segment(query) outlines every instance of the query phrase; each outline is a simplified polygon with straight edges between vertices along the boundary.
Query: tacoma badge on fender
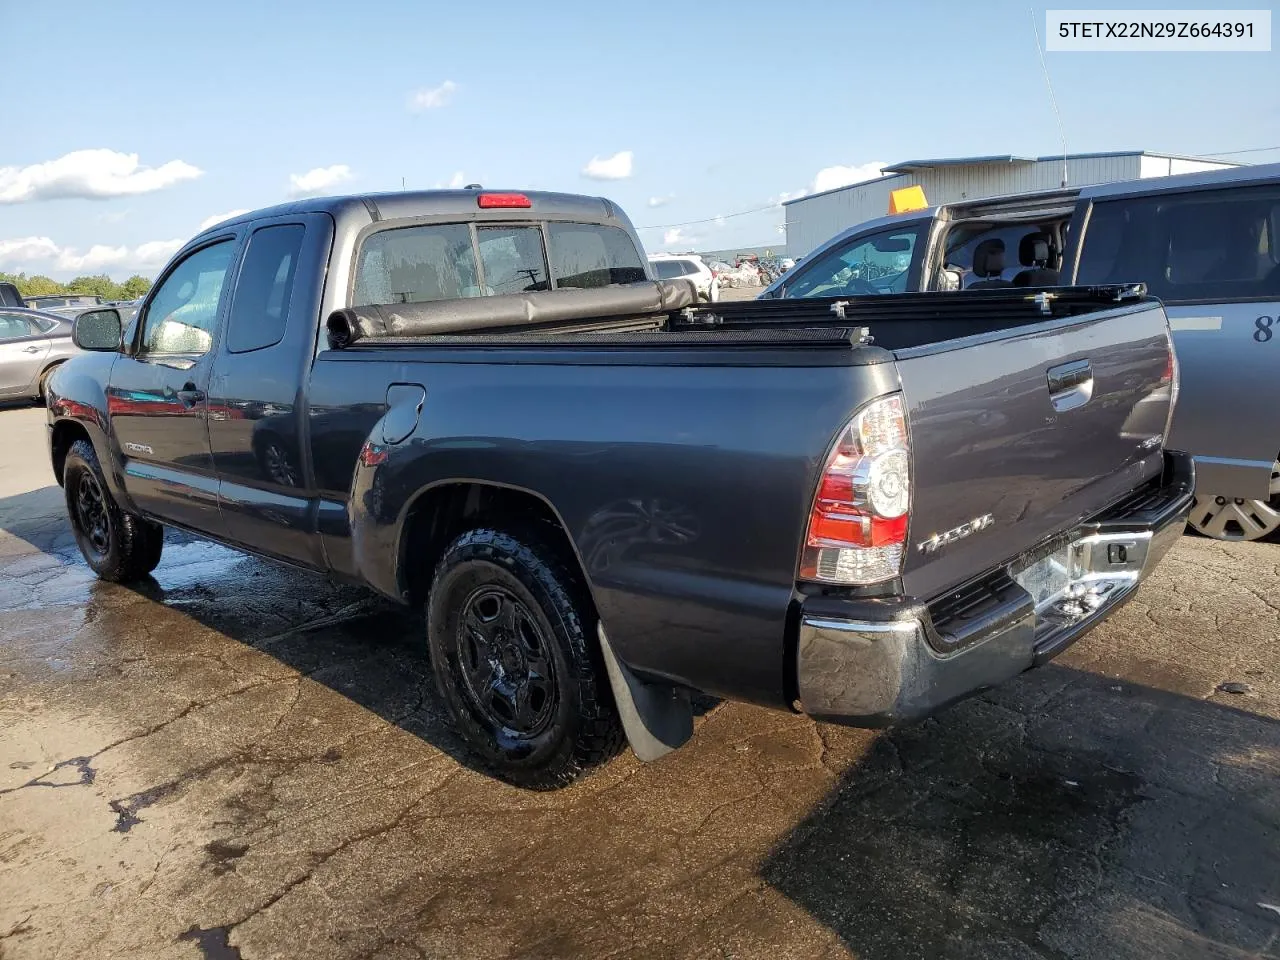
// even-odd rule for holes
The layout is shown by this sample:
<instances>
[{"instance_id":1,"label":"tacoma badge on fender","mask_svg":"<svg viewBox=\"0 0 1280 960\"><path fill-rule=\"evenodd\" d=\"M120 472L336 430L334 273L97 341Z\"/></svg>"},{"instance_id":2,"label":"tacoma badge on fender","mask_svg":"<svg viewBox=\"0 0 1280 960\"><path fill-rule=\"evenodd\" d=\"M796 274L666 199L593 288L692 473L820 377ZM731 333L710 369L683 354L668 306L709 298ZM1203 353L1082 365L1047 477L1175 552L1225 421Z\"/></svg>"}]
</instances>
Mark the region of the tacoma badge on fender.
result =
<instances>
[{"instance_id":1,"label":"tacoma badge on fender","mask_svg":"<svg viewBox=\"0 0 1280 960\"><path fill-rule=\"evenodd\" d=\"M952 529L933 536L917 544L918 549L927 554L933 553L944 546L964 538L989 527L995 523L994 517L989 513Z\"/></svg>"}]
</instances>

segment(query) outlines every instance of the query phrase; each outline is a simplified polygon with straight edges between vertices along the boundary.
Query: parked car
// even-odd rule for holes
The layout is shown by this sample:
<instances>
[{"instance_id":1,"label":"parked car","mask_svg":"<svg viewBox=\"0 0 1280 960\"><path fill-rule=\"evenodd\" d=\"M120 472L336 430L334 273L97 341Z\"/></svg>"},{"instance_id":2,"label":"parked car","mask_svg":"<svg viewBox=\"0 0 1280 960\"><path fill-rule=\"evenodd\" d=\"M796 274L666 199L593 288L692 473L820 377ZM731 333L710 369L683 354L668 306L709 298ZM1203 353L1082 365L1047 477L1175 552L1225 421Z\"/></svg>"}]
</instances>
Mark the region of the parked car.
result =
<instances>
[{"instance_id":1,"label":"parked car","mask_svg":"<svg viewBox=\"0 0 1280 960\"><path fill-rule=\"evenodd\" d=\"M17 288L13 283L7 282L0 282L0 307L14 307L25 308L26 304Z\"/></svg>"},{"instance_id":2,"label":"parked car","mask_svg":"<svg viewBox=\"0 0 1280 960\"><path fill-rule=\"evenodd\" d=\"M835 236L761 294L763 298L898 293L921 290L1022 288L1141 281L1164 303L1170 319L1181 369L1181 398L1168 443L1195 456L1198 494L1189 524L1200 533L1222 540L1256 540L1280 532L1280 377L1276 376L1280 331L1280 163L957 203L868 222Z\"/></svg>"},{"instance_id":3,"label":"parked car","mask_svg":"<svg viewBox=\"0 0 1280 960\"><path fill-rule=\"evenodd\" d=\"M55 367L79 352L72 341L72 324L70 318L23 308L1 307L0 312L0 398L11 399L18 398L44 400L47 380Z\"/></svg>"},{"instance_id":4,"label":"parked car","mask_svg":"<svg viewBox=\"0 0 1280 960\"><path fill-rule=\"evenodd\" d=\"M664 280L681 278L691 281L694 285L700 298L708 302L717 302L719 298L719 285L710 268L705 264L700 255L692 254L675 255L665 254L651 254L648 258L651 271L657 279Z\"/></svg>"},{"instance_id":5,"label":"parked car","mask_svg":"<svg viewBox=\"0 0 1280 960\"><path fill-rule=\"evenodd\" d=\"M26 305L32 309L47 310L57 308L82 308L90 306L102 305L104 301L102 297L95 295L62 294L44 295L26 297Z\"/></svg>"},{"instance_id":6,"label":"parked car","mask_svg":"<svg viewBox=\"0 0 1280 960\"><path fill-rule=\"evenodd\" d=\"M202 232L175 255L129 328L109 306L78 317L76 339L92 353L60 367L50 384L50 453L83 557L104 580L138 580L160 562L164 523L362 585L424 612L434 678L463 738L504 777L530 787L560 786L629 743L651 761L693 734L692 690L875 727L917 718L1052 658L1126 600L1180 533L1191 498L1191 463L1161 442L1174 402L1175 361L1162 305L1122 287L1078 289L1037 304L1014 292L886 298L847 307L837 300L744 302L697 310L689 283L650 280L631 221L611 202L562 194L447 191L312 199L260 211Z\"/></svg>"}]
</instances>

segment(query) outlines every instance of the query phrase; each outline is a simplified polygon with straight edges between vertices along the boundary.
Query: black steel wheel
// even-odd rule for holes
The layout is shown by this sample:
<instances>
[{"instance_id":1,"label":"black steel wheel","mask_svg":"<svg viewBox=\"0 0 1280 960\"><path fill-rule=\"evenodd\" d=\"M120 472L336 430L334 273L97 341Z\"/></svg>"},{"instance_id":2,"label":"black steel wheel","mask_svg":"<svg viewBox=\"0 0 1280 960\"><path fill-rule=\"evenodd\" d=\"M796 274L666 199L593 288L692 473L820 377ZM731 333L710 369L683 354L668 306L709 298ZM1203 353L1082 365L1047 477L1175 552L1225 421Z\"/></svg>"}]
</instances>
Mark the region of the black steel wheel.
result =
<instances>
[{"instance_id":1,"label":"black steel wheel","mask_svg":"<svg viewBox=\"0 0 1280 960\"><path fill-rule=\"evenodd\" d=\"M510 533L492 527L465 532L446 549L436 569L427 608L428 643L437 684L461 735L490 768L512 783L534 789L549 789L568 784L621 749L624 739L595 635L596 615L571 557L555 539L530 532Z\"/></svg>"},{"instance_id":2,"label":"black steel wheel","mask_svg":"<svg viewBox=\"0 0 1280 960\"><path fill-rule=\"evenodd\" d=\"M160 562L163 544L163 527L122 510L112 497L93 446L86 440L79 440L72 445L65 460L62 479L71 527L83 557L98 576L109 581L124 582L138 580L148 575Z\"/></svg>"},{"instance_id":3,"label":"black steel wheel","mask_svg":"<svg viewBox=\"0 0 1280 960\"><path fill-rule=\"evenodd\" d=\"M480 586L465 600L457 625L457 645L464 686L473 707L489 724L517 737L531 737L544 729L552 716L556 697L556 674L554 658L549 655L547 640L535 617L519 596L500 586Z\"/></svg>"}]
</instances>

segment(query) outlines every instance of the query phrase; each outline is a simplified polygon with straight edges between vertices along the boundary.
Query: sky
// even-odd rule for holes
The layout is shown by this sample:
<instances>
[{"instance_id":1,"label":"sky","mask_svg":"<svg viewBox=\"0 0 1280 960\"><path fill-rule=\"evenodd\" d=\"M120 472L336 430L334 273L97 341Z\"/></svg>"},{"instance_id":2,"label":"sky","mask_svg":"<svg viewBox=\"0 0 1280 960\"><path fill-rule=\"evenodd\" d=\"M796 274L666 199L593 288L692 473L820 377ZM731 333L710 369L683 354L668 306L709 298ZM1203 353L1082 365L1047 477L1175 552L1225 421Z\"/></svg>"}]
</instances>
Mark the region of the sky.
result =
<instances>
[{"instance_id":1,"label":"sky","mask_svg":"<svg viewBox=\"0 0 1280 960\"><path fill-rule=\"evenodd\" d=\"M0 0L0 271L42 273L64 280L83 273L152 274L209 219L306 195L459 186L561 190L607 196L628 211L647 249L716 249L782 243L780 199L877 175L880 166L913 158L1056 153L1062 144L1036 47L1032 15L1044 33L1044 7L1015 3L717 2L628 5L512 2L221 0L209 4ZM1275 147L1228 158L1249 162L1280 162L1280 53L1048 53L1045 57L1070 152L1144 150L1195 155ZM1199 0L1198 8L1244 7Z\"/></svg>"}]
</instances>

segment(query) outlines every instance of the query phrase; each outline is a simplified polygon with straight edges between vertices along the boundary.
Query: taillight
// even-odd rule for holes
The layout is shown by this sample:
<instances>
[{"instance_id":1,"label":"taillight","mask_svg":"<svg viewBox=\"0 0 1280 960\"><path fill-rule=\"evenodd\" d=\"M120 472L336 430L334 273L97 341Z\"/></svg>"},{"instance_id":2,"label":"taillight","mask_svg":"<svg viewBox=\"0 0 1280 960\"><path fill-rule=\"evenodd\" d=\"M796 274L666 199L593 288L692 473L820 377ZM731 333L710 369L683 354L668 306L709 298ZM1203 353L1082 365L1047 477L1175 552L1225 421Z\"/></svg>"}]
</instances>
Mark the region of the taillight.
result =
<instances>
[{"instance_id":1,"label":"taillight","mask_svg":"<svg viewBox=\"0 0 1280 960\"><path fill-rule=\"evenodd\" d=\"M840 433L826 462L810 514L799 570L799 579L836 584L871 584L899 576L906 543L910 504L910 460L908 432L901 395L893 393L864 405Z\"/></svg>"},{"instance_id":2,"label":"taillight","mask_svg":"<svg viewBox=\"0 0 1280 960\"><path fill-rule=\"evenodd\" d=\"M478 207L482 209L503 208L530 208L532 205L530 200L526 195L517 193L489 193L478 195L477 200Z\"/></svg>"}]
</instances>

